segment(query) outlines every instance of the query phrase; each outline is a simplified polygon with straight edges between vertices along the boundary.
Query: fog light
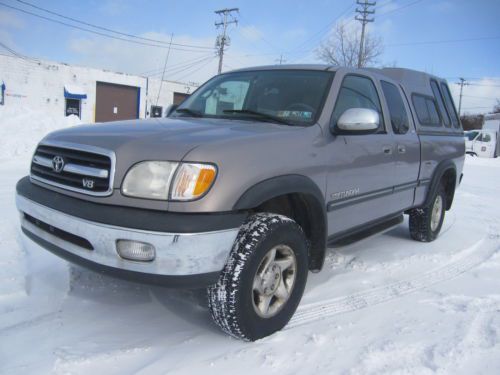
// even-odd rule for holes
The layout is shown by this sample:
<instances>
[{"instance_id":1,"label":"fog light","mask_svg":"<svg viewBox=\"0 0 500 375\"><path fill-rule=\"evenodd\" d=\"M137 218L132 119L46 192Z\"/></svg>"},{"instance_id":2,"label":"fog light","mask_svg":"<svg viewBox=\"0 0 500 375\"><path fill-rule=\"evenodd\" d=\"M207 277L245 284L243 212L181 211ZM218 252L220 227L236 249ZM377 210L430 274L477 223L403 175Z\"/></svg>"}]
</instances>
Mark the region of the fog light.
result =
<instances>
[{"instance_id":1,"label":"fog light","mask_svg":"<svg viewBox=\"0 0 500 375\"><path fill-rule=\"evenodd\" d=\"M116 240L116 248L118 253L122 258L130 260L139 261L143 261L145 262L154 260L155 256L155 249L153 245L146 243L136 241L126 240Z\"/></svg>"}]
</instances>

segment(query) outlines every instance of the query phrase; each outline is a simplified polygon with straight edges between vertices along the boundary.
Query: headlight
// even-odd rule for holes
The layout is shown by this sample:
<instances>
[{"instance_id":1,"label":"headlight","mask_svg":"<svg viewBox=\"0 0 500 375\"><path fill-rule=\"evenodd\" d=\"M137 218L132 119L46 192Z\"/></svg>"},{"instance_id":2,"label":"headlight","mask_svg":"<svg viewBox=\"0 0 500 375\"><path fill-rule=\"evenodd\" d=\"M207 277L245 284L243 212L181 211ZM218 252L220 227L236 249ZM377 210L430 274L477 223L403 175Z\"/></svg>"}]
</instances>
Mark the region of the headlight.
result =
<instances>
[{"instance_id":1,"label":"headlight","mask_svg":"<svg viewBox=\"0 0 500 375\"><path fill-rule=\"evenodd\" d=\"M171 200L185 201L197 199L205 194L211 187L215 179L217 172L215 165L192 163L181 163L172 184L170 196Z\"/></svg>"},{"instance_id":2,"label":"headlight","mask_svg":"<svg viewBox=\"0 0 500 375\"><path fill-rule=\"evenodd\" d=\"M127 173L122 185L122 193L127 196L152 199L167 200L168 198L170 184L175 171L177 169L178 163L161 161L145 161L134 165Z\"/></svg>"}]
</instances>

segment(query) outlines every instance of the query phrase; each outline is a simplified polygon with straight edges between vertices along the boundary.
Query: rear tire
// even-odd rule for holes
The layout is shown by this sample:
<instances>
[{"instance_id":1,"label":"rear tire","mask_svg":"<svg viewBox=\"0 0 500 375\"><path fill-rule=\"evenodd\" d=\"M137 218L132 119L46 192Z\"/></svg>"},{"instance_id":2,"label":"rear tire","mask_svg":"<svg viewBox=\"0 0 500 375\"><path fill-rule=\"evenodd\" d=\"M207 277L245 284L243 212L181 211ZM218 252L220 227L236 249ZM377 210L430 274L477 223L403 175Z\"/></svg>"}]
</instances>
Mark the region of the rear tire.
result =
<instances>
[{"instance_id":1,"label":"rear tire","mask_svg":"<svg viewBox=\"0 0 500 375\"><path fill-rule=\"evenodd\" d=\"M253 341L269 335L283 328L292 317L301 299L307 279L308 267L308 242L300 226L290 218L272 213L258 213L248 218L241 228L225 266L217 283L207 288L209 309L215 323L225 332L235 337L248 341Z\"/></svg>"},{"instance_id":2,"label":"rear tire","mask_svg":"<svg viewBox=\"0 0 500 375\"><path fill-rule=\"evenodd\" d=\"M409 222L410 236L415 240L422 242L430 242L436 239L441 229L445 217L446 201L446 194L443 186L440 185L432 200L430 205L423 207L412 209L409 214Z\"/></svg>"}]
</instances>

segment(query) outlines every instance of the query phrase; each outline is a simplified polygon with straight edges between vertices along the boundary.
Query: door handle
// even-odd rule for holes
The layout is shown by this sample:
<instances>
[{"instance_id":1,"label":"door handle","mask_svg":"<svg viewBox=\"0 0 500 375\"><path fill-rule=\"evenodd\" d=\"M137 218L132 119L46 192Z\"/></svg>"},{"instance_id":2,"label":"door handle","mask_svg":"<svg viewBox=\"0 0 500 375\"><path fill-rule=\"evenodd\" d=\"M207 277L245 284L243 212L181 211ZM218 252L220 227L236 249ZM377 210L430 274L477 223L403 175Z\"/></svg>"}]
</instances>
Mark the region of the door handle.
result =
<instances>
[{"instance_id":1,"label":"door handle","mask_svg":"<svg viewBox=\"0 0 500 375\"><path fill-rule=\"evenodd\" d=\"M398 152L402 154L404 154L406 152L406 148L402 145L398 145Z\"/></svg>"},{"instance_id":2,"label":"door handle","mask_svg":"<svg viewBox=\"0 0 500 375\"><path fill-rule=\"evenodd\" d=\"M382 151L383 149L384 154L392 154L392 147L390 146L383 146Z\"/></svg>"}]
</instances>

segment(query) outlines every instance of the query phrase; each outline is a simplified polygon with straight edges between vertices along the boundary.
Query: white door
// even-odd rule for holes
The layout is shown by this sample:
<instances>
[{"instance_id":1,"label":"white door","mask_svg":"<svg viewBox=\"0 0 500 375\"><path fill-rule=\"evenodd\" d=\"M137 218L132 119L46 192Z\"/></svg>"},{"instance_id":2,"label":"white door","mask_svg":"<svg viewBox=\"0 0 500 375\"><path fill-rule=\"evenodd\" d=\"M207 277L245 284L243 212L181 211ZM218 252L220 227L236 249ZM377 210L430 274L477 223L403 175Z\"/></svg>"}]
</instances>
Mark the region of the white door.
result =
<instances>
[{"instance_id":1,"label":"white door","mask_svg":"<svg viewBox=\"0 0 500 375\"><path fill-rule=\"evenodd\" d=\"M483 157L490 158L494 157L495 148L496 144L496 140L495 133L491 132L481 132L479 136L476 139L473 144L473 152L478 156Z\"/></svg>"}]
</instances>

